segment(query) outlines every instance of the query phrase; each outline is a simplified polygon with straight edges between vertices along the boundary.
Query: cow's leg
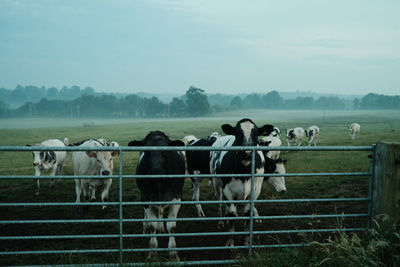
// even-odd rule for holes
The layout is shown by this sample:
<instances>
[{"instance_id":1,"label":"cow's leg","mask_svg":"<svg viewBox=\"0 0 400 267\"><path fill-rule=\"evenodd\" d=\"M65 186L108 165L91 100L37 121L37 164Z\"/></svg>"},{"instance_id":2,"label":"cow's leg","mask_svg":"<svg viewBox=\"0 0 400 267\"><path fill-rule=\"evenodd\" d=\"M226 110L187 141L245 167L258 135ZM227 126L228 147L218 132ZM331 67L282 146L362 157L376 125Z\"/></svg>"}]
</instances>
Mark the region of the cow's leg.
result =
<instances>
[{"instance_id":1,"label":"cow's leg","mask_svg":"<svg viewBox=\"0 0 400 267\"><path fill-rule=\"evenodd\" d=\"M159 208L160 207L152 205L154 206L150 206L147 208L145 208L145 218L152 220L154 220L147 223L147 232L150 234L156 234L157 224L157 216ZM153 236L151 237L150 238L149 247L150 249L154 248L158 248L158 242L157 237ZM153 251L149 251L148 258L151 258L152 256L156 254L157 253ZM146 229L144 229L145 233Z\"/></svg>"},{"instance_id":2,"label":"cow's leg","mask_svg":"<svg viewBox=\"0 0 400 267\"><path fill-rule=\"evenodd\" d=\"M163 233L165 232L164 227L164 222L160 220L163 219L163 215L164 209L162 206L160 206L158 212L158 219L160 219L157 223L157 227L156 231L159 233Z\"/></svg>"},{"instance_id":3,"label":"cow's leg","mask_svg":"<svg viewBox=\"0 0 400 267\"><path fill-rule=\"evenodd\" d=\"M168 214L168 218L171 219L176 219L179 210L181 205L172 205L169 207ZM176 231L176 221L168 221L166 224L168 233L173 235ZM175 236L170 236L169 239L168 248L176 248ZM177 251L170 251L169 254L170 259L173 260L179 261L179 259ZM181 201L181 199L174 199L171 201Z\"/></svg>"},{"instance_id":4,"label":"cow's leg","mask_svg":"<svg viewBox=\"0 0 400 267\"><path fill-rule=\"evenodd\" d=\"M40 185L39 178L41 174L40 168L39 166L35 166L35 176L39 177L37 179L36 177L35 190L35 195L39 195L40 193Z\"/></svg>"},{"instance_id":5,"label":"cow's leg","mask_svg":"<svg viewBox=\"0 0 400 267\"><path fill-rule=\"evenodd\" d=\"M214 187L215 195L215 199L218 201L222 201L222 188L221 181L217 178L213 178L212 181ZM217 216L221 218L221 220L218 221L217 229L222 229L224 226L224 221L222 220L222 203L218 203Z\"/></svg>"},{"instance_id":6,"label":"cow's leg","mask_svg":"<svg viewBox=\"0 0 400 267\"><path fill-rule=\"evenodd\" d=\"M80 197L82 189L81 184L81 179L75 179L75 185L76 199L76 203L80 203ZM79 212L82 212L82 210L81 206L76 206L76 210Z\"/></svg>"},{"instance_id":7,"label":"cow's leg","mask_svg":"<svg viewBox=\"0 0 400 267\"><path fill-rule=\"evenodd\" d=\"M195 177L193 179L192 177L193 193L192 200L195 201L199 201L199 193L200 195L199 188L199 183L201 178ZM200 203L196 204L195 204L197 211L198 216L201 217L205 217L205 215L202 209L202 207ZM196 172L197 175L200 172Z\"/></svg>"},{"instance_id":8,"label":"cow's leg","mask_svg":"<svg viewBox=\"0 0 400 267\"><path fill-rule=\"evenodd\" d=\"M83 198L85 202L88 202L90 199L90 193L92 193L88 190L90 189L89 187L89 183L88 183L83 180L82 182L81 180L81 189L83 193ZM88 207L86 204L83 208L83 211L86 212L88 211Z\"/></svg>"},{"instance_id":9,"label":"cow's leg","mask_svg":"<svg viewBox=\"0 0 400 267\"><path fill-rule=\"evenodd\" d=\"M57 172L57 165L55 164L53 164L52 169L50 174L51 176L55 176ZM54 179L55 178L51 178L51 182L50 185L53 190L55 188Z\"/></svg>"},{"instance_id":10,"label":"cow's leg","mask_svg":"<svg viewBox=\"0 0 400 267\"><path fill-rule=\"evenodd\" d=\"M63 172L63 164L59 164L57 167L57 173L59 176L63 176L64 175ZM62 184L62 180L60 177L58 180L58 184L60 185Z\"/></svg>"},{"instance_id":11,"label":"cow's leg","mask_svg":"<svg viewBox=\"0 0 400 267\"><path fill-rule=\"evenodd\" d=\"M112 183L112 179L109 179L109 180L105 182L104 188L101 195L101 199L103 203L106 201L108 201L109 191ZM103 215L105 218L109 218L109 216L107 212L107 206L105 205L104 204L102 208L103 210Z\"/></svg>"},{"instance_id":12,"label":"cow's leg","mask_svg":"<svg viewBox=\"0 0 400 267\"><path fill-rule=\"evenodd\" d=\"M235 204L232 203L228 205L227 208L229 207L229 209L227 212L227 217L238 217L237 210L237 208ZM227 220L227 224L229 229L229 232L235 232L235 220ZM226 246L234 246L234 236L232 235L230 235L226 244Z\"/></svg>"}]
</instances>

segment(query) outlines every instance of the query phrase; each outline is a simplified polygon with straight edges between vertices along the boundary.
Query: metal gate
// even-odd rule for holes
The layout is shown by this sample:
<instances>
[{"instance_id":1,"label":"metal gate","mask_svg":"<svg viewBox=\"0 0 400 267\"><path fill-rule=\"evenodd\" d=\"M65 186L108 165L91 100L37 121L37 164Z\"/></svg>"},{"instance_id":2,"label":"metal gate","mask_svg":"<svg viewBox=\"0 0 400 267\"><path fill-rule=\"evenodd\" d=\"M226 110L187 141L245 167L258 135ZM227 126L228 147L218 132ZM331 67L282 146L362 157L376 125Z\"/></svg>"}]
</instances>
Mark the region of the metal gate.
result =
<instances>
[{"instance_id":1,"label":"metal gate","mask_svg":"<svg viewBox=\"0 0 400 267\"><path fill-rule=\"evenodd\" d=\"M206 251L246 250L250 259L254 249L258 249L282 247L297 247L305 245L304 243L278 244L257 244L253 243L255 235L302 233L319 233L341 231L362 231L369 228L371 217L371 207L373 164L370 165L370 171L366 172L306 173L286 173L285 178L304 176L370 176L368 196L363 198L324 198L302 199L281 199L253 200L253 196L250 200L221 201L211 200L207 201L155 202L126 201L123 197L124 180L136 178L174 178L178 177L187 178L193 175L151 175L143 176L123 174L123 152L132 151L165 151L210 150L210 147L104 147L100 148L86 147L46 147L34 146L30 147L10 146L0 146L0 151L90 151L107 151L114 150L119 151L119 173L108 176L118 183L119 201L107 202L107 206L117 206L119 211L119 218L109 219L58 219L48 220L10 219L7 214L2 214L0 218L0 226L5 227L10 226L19 227L23 230L24 225L40 225L44 224L50 227L55 224L77 225L90 223L101 224L118 224L119 233L107 234L36 235L12 235L2 232L0 238L0 242L31 240L45 242L49 240L86 240L93 239L100 240L111 239L118 240L118 248L74 249L26 249L10 250L1 245L0 258L12 256L33 255L68 255L100 253L111 253L120 255L118 262L103 262L108 266L118 266L122 264L129 266L140 265L145 262L133 262L127 255L134 252L165 251L173 250L180 251ZM124 232L124 228L127 223L141 223L155 220L124 217L124 209L133 206L141 206L145 204L172 204L191 205L199 203L204 204L251 203L250 216L224 217L224 219L235 220L249 220L250 228L248 232L243 231L234 233L226 232L203 232L164 234L129 234ZM299 203L302 202L307 203L320 202L368 202L368 212L355 214L308 214L277 216L260 216L256 219L266 220L279 219L299 219L312 218L316 219L349 217L350 218L360 217L367 218L367 223L358 227L343 229L336 227L325 229L281 230L259 231L254 230L254 224L253 205L259 203ZM222 237L232 235L250 235L249 245L245 246L225 247L227 246L186 247L149 249L144 247L140 248L130 248L126 246L126 240L135 238L164 237L172 235L176 237ZM320 146L318 147L268 147L268 150L291 151L369 151L374 155L374 146ZM104 203L86 203L64 202L28 203L0 203L0 208L35 207L96 206L102 206ZM223 260L205 260L173 262L165 263L175 265L228 264L240 261L234 259L225 259ZM253 195L254 181L254 160L256 151L260 150L260 147L219 147L211 150L252 150L252 187L251 196ZM33 179L38 177L31 175L0 175L0 183L5 180ZM201 218L195 217L183 218L178 215L177 222L194 221L218 221L221 217L211 217ZM99 178L99 176L82 176L64 175L61 179L90 178ZM41 179L60 178L60 176L41 176ZM230 174L225 176L249 177L249 174L230 175ZM279 174L264 174L265 177L282 176ZM209 178L213 175L194 175L198 177ZM163 218L158 221L171 221L171 219ZM64 267L66 262L60 262Z\"/></svg>"}]
</instances>

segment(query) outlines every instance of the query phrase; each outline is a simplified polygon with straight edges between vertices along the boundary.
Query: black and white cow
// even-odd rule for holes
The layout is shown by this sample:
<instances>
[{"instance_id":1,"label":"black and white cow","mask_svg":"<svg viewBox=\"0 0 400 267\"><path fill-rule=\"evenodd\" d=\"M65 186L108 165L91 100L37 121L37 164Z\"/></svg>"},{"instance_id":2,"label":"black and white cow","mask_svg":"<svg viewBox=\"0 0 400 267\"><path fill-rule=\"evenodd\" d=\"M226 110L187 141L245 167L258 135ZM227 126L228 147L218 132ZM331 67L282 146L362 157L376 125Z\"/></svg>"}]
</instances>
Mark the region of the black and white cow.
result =
<instances>
[{"instance_id":1,"label":"black and white cow","mask_svg":"<svg viewBox=\"0 0 400 267\"><path fill-rule=\"evenodd\" d=\"M287 129L286 132L286 137L288 146L290 146L292 141L293 143L294 141L294 145L299 146L301 146L302 141L304 137L305 133L304 129L301 127L295 127L297 128Z\"/></svg>"},{"instance_id":2,"label":"black and white cow","mask_svg":"<svg viewBox=\"0 0 400 267\"><path fill-rule=\"evenodd\" d=\"M190 151L186 151L186 155L187 167L188 174L210 174L210 151L202 150L204 151L192 151L188 150ZM220 136L218 132L213 132L209 137L195 140L192 140L189 144L189 146L194 147L211 147L212 145ZM193 194L192 199L195 201L199 201L200 193L199 184L203 179L199 177L192 177ZM200 203L195 205L197 210L198 216L201 217L205 217L201 204Z\"/></svg>"},{"instance_id":3,"label":"black and white cow","mask_svg":"<svg viewBox=\"0 0 400 267\"><path fill-rule=\"evenodd\" d=\"M185 174L185 162L183 154L179 151L141 151L136 170L136 175L168 175ZM141 201L172 201L177 202L181 201L184 178L137 178L136 182L141 194ZM144 140L139 141L135 140L129 142L128 146L185 146L181 140L172 141L162 131L152 131L146 136ZM178 212L180 208L180 204L168 205L150 205L146 204L144 207L144 219L155 219L163 217L163 210L168 207L168 218L177 218ZM164 231L164 226L163 222L143 222L143 232L151 234ZM169 234L174 233L176 229L176 221L166 221L166 227ZM150 237L150 248L158 248L158 242L156 237ZM169 236L168 248L175 248L176 244L174 236ZM171 259L179 260L177 252L171 250L169 253ZM153 253L149 253L150 258Z\"/></svg>"},{"instance_id":4,"label":"black and white cow","mask_svg":"<svg viewBox=\"0 0 400 267\"><path fill-rule=\"evenodd\" d=\"M218 174L251 174L251 151L210 151L210 170L211 174L215 174L215 178L212 179L217 200L222 200L222 194L226 200L246 200L250 198L251 190L251 181L250 177L218 177ZM273 129L273 125L265 125L259 128L255 124L251 119L242 119L234 126L227 124L222 125L222 131L228 135L218 138L211 147L257 146L259 135L267 135L271 133ZM261 151L257 151L255 155L255 169L254 192L254 199L258 198L264 178L263 176L257 176L257 174L264 174L265 157ZM231 203L226 206L226 216L233 217L238 216L236 204ZM244 205L244 212L245 216L250 216L250 204ZM235 228L234 221L228 221L229 231L234 232ZM233 246L234 242L233 237L230 237L227 243L228 246ZM245 226L245 230L248 230L249 225L246 220ZM222 216L222 211L220 206L218 213L219 216ZM218 225L219 228L223 226L223 222L221 220ZM258 217L258 212L254 208L254 215ZM283 186L278 190L285 191L284 182ZM244 242L248 243L248 236Z\"/></svg>"},{"instance_id":5,"label":"black and white cow","mask_svg":"<svg viewBox=\"0 0 400 267\"><path fill-rule=\"evenodd\" d=\"M33 151L32 153L34 158L33 165L35 168L35 176L40 176L42 171L46 170L51 170L50 174L51 176L58 175L63 175L63 165L67 154L66 151ZM43 141L39 144L35 144L35 146L60 147L65 147L69 142L68 138L64 138L64 142L57 139L51 139ZM40 194L40 187L39 178L37 178L35 185L35 194L38 195ZM53 188L55 187L54 180L55 179L51 179L51 187Z\"/></svg>"},{"instance_id":6,"label":"black and white cow","mask_svg":"<svg viewBox=\"0 0 400 267\"><path fill-rule=\"evenodd\" d=\"M113 160L114 156L118 155L118 151L112 150L114 151L74 151L72 154L72 162L74 175L78 176L85 175L98 175L103 177L93 179L83 178L75 179L76 203L80 203L80 196L83 191L84 201L96 201L95 193L96 189L103 188L101 195L101 201L105 202L108 198L109 191L112 183L112 179L106 177L113 174L114 165ZM118 143L114 141L109 144L104 139L94 140L90 139L82 142L76 143L80 147L119 147ZM103 213L105 217L108 217L105 207L107 206L103 206ZM79 212L81 210L78 206Z\"/></svg>"},{"instance_id":7,"label":"black and white cow","mask_svg":"<svg viewBox=\"0 0 400 267\"><path fill-rule=\"evenodd\" d=\"M318 138L320 131L319 127L314 125L309 127L308 128L305 132L306 135L308 139L308 146L314 145L315 146L316 146Z\"/></svg>"}]
</instances>

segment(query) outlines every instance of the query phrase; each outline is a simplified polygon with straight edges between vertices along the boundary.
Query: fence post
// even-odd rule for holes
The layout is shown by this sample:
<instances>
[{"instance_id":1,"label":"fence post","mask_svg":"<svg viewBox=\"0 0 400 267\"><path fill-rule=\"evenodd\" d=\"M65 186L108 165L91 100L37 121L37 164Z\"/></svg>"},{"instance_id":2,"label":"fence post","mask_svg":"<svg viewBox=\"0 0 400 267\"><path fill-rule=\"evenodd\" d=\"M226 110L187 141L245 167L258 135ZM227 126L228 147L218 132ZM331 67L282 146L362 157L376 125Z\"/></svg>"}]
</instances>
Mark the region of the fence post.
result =
<instances>
[{"instance_id":1,"label":"fence post","mask_svg":"<svg viewBox=\"0 0 400 267\"><path fill-rule=\"evenodd\" d=\"M400 142L380 142L376 144L374 164L373 184L372 203L372 218L374 218L380 214L387 214L396 224L400 224Z\"/></svg>"}]
</instances>

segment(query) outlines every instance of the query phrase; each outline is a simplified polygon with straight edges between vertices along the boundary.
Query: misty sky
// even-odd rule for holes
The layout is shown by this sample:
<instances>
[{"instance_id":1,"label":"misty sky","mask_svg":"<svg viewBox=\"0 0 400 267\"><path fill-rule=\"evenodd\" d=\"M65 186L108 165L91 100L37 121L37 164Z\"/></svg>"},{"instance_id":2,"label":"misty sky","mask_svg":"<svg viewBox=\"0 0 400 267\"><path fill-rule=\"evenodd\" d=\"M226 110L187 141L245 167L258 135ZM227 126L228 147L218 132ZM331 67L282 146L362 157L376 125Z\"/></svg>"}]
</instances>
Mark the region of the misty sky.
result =
<instances>
[{"instance_id":1,"label":"misty sky","mask_svg":"<svg viewBox=\"0 0 400 267\"><path fill-rule=\"evenodd\" d=\"M372 92L391 95L400 95L400 0L337 0L333 1L317 0L287 0L279 1L257 0L208 0L44 0L0 0L0 87L14 89L17 84L60 88L66 86L93 87L96 91L133 93L141 91L184 94L191 85L202 88L208 93L265 93L272 90L285 91L312 91L320 93L361 94Z\"/></svg>"}]
</instances>

